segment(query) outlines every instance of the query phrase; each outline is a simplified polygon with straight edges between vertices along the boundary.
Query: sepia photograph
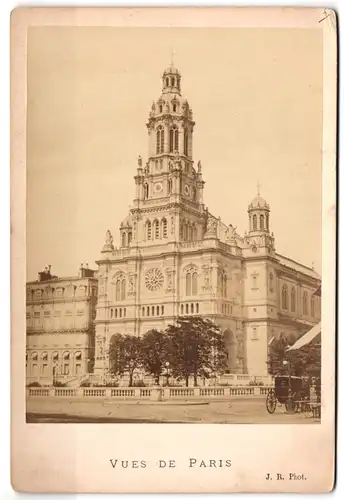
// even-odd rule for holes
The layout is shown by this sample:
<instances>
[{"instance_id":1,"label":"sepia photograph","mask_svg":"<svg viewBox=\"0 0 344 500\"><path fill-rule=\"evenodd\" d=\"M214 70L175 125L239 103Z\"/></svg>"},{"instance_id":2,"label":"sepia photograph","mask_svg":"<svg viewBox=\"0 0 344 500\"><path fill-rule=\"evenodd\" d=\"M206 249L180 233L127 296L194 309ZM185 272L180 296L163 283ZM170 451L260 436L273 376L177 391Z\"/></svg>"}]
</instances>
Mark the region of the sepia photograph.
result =
<instances>
[{"instance_id":1,"label":"sepia photograph","mask_svg":"<svg viewBox=\"0 0 344 500\"><path fill-rule=\"evenodd\" d=\"M78 20L68 7L54 14L43 9L25 9L14 17L13 39L25 32L25 52L13 52L13 68L25 68L25 78L13 95L26 99L18 124L26 122L19 148L12 148L20 169L20 206L11 203L23 230L12 249L13 286L19 291L12 345L15 409L12 416L27 445L25 454L42 472L53 459L47 450L54 449L59 459L78 460L78 486L64 465L66 490L51 478L38 483L27 472L27 491L72 492L177 492L175 473L155 483L151 464L184 464L187 469L231 469L230 478L216 486L216 476L209 471L203 491L325 491L332 477L334 370L335 351L334 276L336 207L335 194L335 18L333 12L319 9L272 9L265 18L262 9L199 9L124 9L94 9L76 9ZM238 454L244 438L248 449L272 450L259 460L266 465L250 482L239 479ZM322 446L329 468L308 483L315 446ZM108 475L124 468L129 468L115 488ZM296 460L290 440L293 433L293 442L304 440L303 451ZM137 486L129 471L133 460L142 469ZM197 477L186 476L187 492L198 492ZM41 443L47 449L40 458L31 446ZM79 471L98 470L93 482ZM17 476L25 455L18 451ZM287 476L285 485L277 480ZM104 458L107 472L101 471Z\"/></svg>"},{"instance_id":2,"label":"sepia photograph","mask_svg":"<svg viewBox=\"0 0 344 500\"><path fill-rule=\"evenodd\" d=\"M26 290L27 346L27 422L115 422L314 423L320 421L321 387L321 179L322 69L320 32L285 30L108 29L49 27L28 29L27 285Z\"/></svg>"}]
</instances>

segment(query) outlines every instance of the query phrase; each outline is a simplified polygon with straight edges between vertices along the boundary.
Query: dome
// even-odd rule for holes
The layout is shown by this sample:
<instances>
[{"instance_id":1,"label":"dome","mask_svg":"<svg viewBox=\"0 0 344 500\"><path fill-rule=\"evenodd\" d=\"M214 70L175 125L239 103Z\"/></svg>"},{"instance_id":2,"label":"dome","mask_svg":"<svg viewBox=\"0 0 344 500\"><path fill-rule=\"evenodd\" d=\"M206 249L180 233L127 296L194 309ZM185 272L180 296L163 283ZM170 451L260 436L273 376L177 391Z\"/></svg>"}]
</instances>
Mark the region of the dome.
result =
<instances>
[{"instance_id":1,"label":"dome","mask_svg":"<svg viewBox=\"0 0 344 500\"><path fill-rule=\"evenodd\" d=\"M131 215L128 215L122 222L120 225L121 228L127 227L131 227L132 225L132 219Z\"/></svg>"},{"instance_id":2,"label":"dome","mask_svg":"<svg viewBox=\"0 0 344 500\"><path fill-rule=\"evenodd\" d=\"M259 195L257 195L251 202L249 205L249 210L254 209L265 209L269 210L269 206L265 199L263 198Z\"/></svg>"},{"instance_id":3,"label":"dome","mask_svg":"<svg viewBox=\"0 0 344 500\"><path fill-rule=\"evenodd\" d=\"M165 69L163 73L163 76L165 76L169 74L173 75L177 75L180 76L180 73L177 68L176 68L172 65L171 65Z\"/></svg>"}]
</instances>

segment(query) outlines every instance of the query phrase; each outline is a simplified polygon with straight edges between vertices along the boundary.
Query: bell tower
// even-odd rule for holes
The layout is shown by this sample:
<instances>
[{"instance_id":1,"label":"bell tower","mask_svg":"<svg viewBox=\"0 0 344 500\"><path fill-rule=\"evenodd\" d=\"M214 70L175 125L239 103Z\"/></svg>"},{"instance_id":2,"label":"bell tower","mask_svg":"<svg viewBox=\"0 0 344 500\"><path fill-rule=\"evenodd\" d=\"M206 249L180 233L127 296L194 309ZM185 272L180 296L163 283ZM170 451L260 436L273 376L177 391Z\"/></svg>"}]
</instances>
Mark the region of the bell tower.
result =
<instances>
[{"instance_id":1,"label":"bell tower","mask_svg":"<svg viewBox=\"0 0 344 500\"><path fill-rule=\"evenodd\" d=\"M131 229L126 219L121 230L130 234L132 244L138 243L151 244L162 237L168 241L194 241L203 237L204 217L203 194L204 182L202 176L202 167L200 161L195 171L193 159L193 132L195 123L193 119L193 112L186 98L182 97L181 86L181 75L177 68L172 64L162 73L162 90L159 98L153 102L149 114L147 125L148 135L148 159L144 166L141 156L138 160L137 174L135 178L136 190L134 205L131 211L132 218L138 220L137 229ZM129 238L123 237L128 243Z\"/></svg>"},{"instance_id":2,"label":"bell tower","mask_svg":"<svg viewBox=\"0 0 344 500\"><path fill-rule=\"evenodd\" d=\"M248 206L249 230L245 237L245 240L254 253L260 247L267 248L269 253L274 252L274 238L273 233L270 233L270 207L266 200L260 196L260 186L258 182L257 189L257 195Z\"/></svg>"},{"instance_id":3,"label":"bell tower","mask_svg":"<svg viewBox=\"0 0 344 500\"><path fill-rule=\"evenodd\" d=\"M172 64L163 72L162 79L162 92L158 100L154 101L151 108L147 125L149 138L148 157L147 167L152 174L163 172L169 172L170 163L176 159L181 161L182 170L188 174L192 174L193 130L195 123L193 120L193 112L187 100L181 96L181 76L178 70Z\"/></svg>"}]
</instances>

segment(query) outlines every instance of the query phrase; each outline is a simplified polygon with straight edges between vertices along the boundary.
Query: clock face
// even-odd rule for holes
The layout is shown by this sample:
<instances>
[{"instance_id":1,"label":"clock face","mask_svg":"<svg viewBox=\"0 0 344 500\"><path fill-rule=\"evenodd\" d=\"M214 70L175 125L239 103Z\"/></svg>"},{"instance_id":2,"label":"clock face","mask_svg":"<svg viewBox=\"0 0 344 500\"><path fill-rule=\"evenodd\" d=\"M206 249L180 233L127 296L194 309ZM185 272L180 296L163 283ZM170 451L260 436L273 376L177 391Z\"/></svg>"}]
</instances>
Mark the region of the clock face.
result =
<instances>
[{"instance_id":1,"label":"clock face","mask_svg":"<svg viewBox=\"0 0 344 500\"><path fill-rule=\"evenodd\" d=\"M156 183L154 187L154 191L157 193L161 192L162 190L162 184L160 183Z\"/></svg>"},{"instance_id":2,"label":"clock face","mask_svg":"<svg viewBox=\"0 0 344 500\"><path fill-rule=\"evenodd\" d=\"M189 186L187 185L185 185L184 190L186 196L189 196L190 190Z\"/></svg>"}]
</instances>

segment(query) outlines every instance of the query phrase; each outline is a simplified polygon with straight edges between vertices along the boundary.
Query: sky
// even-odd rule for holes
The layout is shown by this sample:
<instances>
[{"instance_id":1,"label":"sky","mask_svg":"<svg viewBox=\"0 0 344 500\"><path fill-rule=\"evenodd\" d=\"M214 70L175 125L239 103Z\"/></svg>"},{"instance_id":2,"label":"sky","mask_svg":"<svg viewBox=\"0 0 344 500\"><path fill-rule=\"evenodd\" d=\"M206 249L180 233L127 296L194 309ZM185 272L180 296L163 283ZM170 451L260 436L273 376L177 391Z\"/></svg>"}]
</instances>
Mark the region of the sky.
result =
<instances>
[{"instance_id":1,"label":"sky","mask_svg":"<svg viewBox=\"0 0 344 500\"><path fill-rule=\"evenodd\" d=\"M146 161L148 149L147 119L152 102L160 97L162 72L170 64L172 50L175 65L182 74L182 92L192 107L195 119L193 160L202 162L205 184L204 201L212 214L237 227L239 235L248 229L247 207L260 185L260 194L268 201L271 210L270 225L274 233L277 252L321 271L321 161L322 139L322 49L321 30L302 29L182 28L33 27L28 30L27 101L27 280L33 280L45 265L52 264L52 272L60 276L76 275L82 261L94 268L104 243L106 230L111 229L115 244L119 244L119 224L127 215L135 194L134 176L136 172L138 154Z\"/></svg>"}]
</instances>

